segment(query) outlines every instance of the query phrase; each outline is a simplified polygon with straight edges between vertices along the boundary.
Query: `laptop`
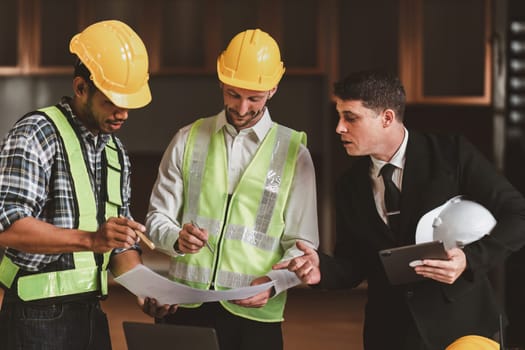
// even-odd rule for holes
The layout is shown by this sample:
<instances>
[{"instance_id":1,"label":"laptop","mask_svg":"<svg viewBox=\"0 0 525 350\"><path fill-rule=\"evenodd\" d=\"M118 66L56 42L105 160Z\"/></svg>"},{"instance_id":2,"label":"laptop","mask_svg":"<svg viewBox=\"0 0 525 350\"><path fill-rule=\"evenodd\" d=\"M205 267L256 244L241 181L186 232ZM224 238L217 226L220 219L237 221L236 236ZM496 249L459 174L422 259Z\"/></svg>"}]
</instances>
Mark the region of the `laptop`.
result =
<instances>
[{"instance_id":1,"label":"laptop","mask_svg":"<svg viewBox=\"0 0 525 350\"><path fill-rule=\"evenodd\" d=\"M187 326L167 324L160 324L123 321L123 327L128 350L174 349L211 350L219 350L219 346L215 329L206 327Z\"/></svg>"}]
</instances>

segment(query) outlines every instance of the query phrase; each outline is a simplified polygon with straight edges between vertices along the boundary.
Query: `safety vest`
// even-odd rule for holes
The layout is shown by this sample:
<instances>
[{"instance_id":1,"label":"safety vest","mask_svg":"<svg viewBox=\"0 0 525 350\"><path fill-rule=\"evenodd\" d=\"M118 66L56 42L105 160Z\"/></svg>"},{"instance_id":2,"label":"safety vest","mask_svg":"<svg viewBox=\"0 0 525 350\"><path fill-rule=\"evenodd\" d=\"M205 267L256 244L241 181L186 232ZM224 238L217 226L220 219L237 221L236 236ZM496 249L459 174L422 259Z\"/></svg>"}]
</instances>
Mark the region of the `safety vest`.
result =
<instances>
[{"instance_id":1,"label":"safety vest","mask_svg":"<svg viewBox=\"0 0 525 350\"><path fill-rule=\"evenodd\" d=\"M76 228L87 231L96 231L99 226L98 214L105 219L111 216L118 216L119 210L122 205L121 180L121 171L122 167L118 148L112 137L106 146L104 151L106 164L106 183L100 188L107 189L104 203L102 208L98 208L91 185L87 163L82 146L69 120L58 108L53 106L38 110L53 123L63 143L71 176L74 197L76 202ZM5 255L0 264L0 282L9 289L16 280L16 289L20 299L27 301L93 292L98 293L103 296L107 294L107 268L111 252L102 255L87 251L86 252L73 252L74 268L68 270L37 273L27 275L19 273L20 268ZM102 258L97 263L96 255Z\"/></svg>"},{"instance_id":2,"label":"safety vest","mask_svg":"<svg viewBox=\"0 0 525 350\"><path fill-rule=\"evenodd\" d=\"M216 290L222 290L248 286L257 277L266 275L282 257L284 252L280 242L284 229L284 212L295 170L298 152L301 144L306 144L306 135L275 123L261 144L254 157L246 169L230 198L228 194L228 163L223 129L215 131L217 117L200 119L194 123L189 133L184 155L183 166L184 199L183 222L195 221L199 226L207 229L209 234L209 243L216 248L213 253L207 249L201 249L198 253L175 257L171 261L169 275L173 279L199 289L209 289L212 284ZM282 322L287 293L281 293L271 298L265 306L260 308L245 308L225 301L221 304L233 314L250 319L265 322ZM185 307L196 307L200 304L192 304Z\"/></svg>"}]
</instances>

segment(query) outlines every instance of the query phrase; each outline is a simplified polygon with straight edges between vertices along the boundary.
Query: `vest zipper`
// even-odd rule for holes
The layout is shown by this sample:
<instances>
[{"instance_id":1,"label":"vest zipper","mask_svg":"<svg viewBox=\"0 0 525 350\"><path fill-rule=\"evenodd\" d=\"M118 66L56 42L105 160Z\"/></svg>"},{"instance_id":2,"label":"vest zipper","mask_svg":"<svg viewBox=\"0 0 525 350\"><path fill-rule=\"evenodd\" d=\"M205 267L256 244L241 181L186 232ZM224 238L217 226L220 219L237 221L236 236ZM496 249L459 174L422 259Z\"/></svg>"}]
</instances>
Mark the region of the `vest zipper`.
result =
<instances>
[{"instance_id":1,"label":"vest zipper","mask_svg":"<svg viewBox=\"0 0 525 350\"><path fill-rule=\"evenodd\" d=\"M223 241L225 225L223 224L220 234L219 238L217 241L216 250L215 248L216 253L213 266L213 272L211 282L211 288L214 289L215 280L217 276L218 263L219 257L219 253L220 253ZM226 206L225 211L228 214L232 196L233 195L229 194L228 195ZM222 221L224 222L227 220L225 219Z\"/></svg>"}]
</instances>

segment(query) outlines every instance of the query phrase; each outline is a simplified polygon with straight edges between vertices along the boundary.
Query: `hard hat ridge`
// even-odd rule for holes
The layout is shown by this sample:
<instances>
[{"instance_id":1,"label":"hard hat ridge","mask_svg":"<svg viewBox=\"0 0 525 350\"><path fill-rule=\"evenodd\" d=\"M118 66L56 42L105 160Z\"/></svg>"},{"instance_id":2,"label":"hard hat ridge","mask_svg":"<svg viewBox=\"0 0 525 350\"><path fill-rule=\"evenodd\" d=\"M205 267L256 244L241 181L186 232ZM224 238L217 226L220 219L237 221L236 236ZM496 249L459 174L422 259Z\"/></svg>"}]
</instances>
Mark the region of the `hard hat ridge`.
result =
<instances>
[{"instance_id":1,"label":"hard hat ridge","mask_svg":"<svg viewBox=\"0 0 525 350\"><path fill-rule=\"evenodd\" d=\"M236 87L259 91L267 91L273 89L279 82L285 70L284 65L281 59L279 47L273 38L267 33L259 29L249 29L236 35L230 42L225 51L222 52L217 61L217 73L220 81L226 84Z\"/></svg>"},{"instance_id":2,"label":"hard hat ridge","mask_svg":"<svg viewBox=\"0 0 525 350\"><path fill-rule=\"evenodd\" d=\"M484 337L476 335L467 335L459 338L447 347L445 350L499 350L501 345L491 339Z\"/></svg>"}]
</instances>

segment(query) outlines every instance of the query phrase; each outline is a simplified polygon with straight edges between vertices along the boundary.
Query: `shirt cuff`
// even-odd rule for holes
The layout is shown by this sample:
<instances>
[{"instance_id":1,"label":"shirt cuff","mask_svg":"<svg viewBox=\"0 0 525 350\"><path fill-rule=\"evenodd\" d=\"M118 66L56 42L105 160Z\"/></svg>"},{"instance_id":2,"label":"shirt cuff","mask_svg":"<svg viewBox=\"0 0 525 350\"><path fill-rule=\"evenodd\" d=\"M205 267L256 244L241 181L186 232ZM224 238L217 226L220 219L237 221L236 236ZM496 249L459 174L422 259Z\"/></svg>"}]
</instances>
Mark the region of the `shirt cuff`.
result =
<instances>
[{"instance_id":1,"label":"shirt cuff","mask_svg":"<svg viewBox=\"0 0 525 350\"><path fill-rule=\"evenodd\" d=\"M139 244L135 244L129 248L117 248L113 249L111 255L116 255L128 250L134 250L138 251L139 255L142 255L142 249Z\"/></svg>"},{"instance_id":2,"label":"shirt cuff","mask_svg":"<svg viewBox=\"0 0 525 350\"><path fill-rule=\"evenodd\" d=\"M183 256L186 254L184 253L183 252L179 250L178 239L177 239L173 245L173 249L174 249L176 255L174 256Z\"/></svg>"}]
</instances>

